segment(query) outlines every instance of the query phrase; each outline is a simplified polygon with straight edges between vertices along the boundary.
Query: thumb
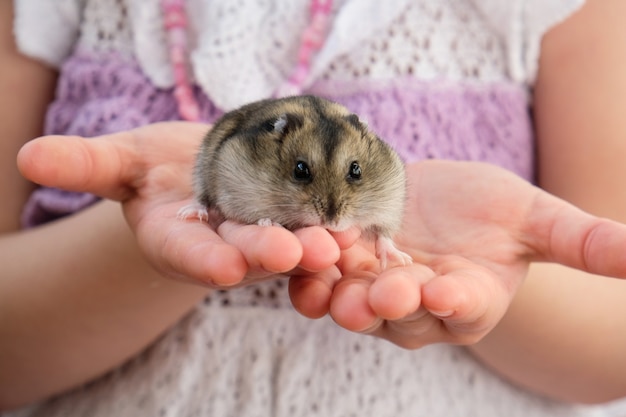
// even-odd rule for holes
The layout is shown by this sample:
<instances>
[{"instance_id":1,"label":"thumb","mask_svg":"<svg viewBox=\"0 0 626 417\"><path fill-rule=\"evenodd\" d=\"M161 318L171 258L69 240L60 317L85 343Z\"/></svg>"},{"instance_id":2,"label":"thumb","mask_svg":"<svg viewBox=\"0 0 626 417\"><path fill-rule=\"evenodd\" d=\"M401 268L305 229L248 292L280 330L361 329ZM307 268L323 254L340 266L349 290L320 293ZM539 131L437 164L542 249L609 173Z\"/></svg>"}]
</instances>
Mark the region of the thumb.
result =
<instances>
[{"instance_id":1,"label":"thumb","mask_svg":"<svg viewBox=\"0 0 626 417\"><path fill-rule=\"evenodd\" d=\"M526 233L530 247L534 248L536 260L556 262L595 274L615 277L626 278L626 225L612 220L596 217L556 197L544 192L540 192L531 211Z\"/></svg>"},{"instance_id":2,"label":"thumb","mask_svg":"<svg viewBox=\"0 0 626 417\"><path fill-rule=\"evenodd\" d=\"M26 178L41 185L60 188L71 191L90 192L106 198L121 201L130 197L134 192L131 185L139 175L140 162L130 146L124 144L131 142L123 139L130 134L126 132L109 135L110 139L99 138L87 139L76 136L46 136L35 139L25 144L20 150L17 156L17 164L20 171Z\"/></svg>"}]
</instances>

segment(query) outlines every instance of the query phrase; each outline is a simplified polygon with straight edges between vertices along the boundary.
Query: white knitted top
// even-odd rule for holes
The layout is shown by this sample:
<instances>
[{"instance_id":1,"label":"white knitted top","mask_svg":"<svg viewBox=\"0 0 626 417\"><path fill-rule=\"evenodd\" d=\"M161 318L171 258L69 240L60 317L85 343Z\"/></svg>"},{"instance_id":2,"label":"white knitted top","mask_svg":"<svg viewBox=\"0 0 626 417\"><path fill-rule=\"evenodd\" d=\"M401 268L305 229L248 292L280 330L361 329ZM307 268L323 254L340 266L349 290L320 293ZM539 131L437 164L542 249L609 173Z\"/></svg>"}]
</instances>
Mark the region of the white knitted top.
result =
<instances>
[{"instance_id":1,"label":"white knitted top","mask_svg":"<svg viewBox=\"0 0 626 417\"><path fill-rule=\"evenodd\" d=\"M423 79L442 78L498 81L508 79L514 82L531 83L535 76L541 37L547 29L579 7L584 0L437 0L397 0L382 2L378 0L338 0L334 2L335 16L326 44L315 59L308 84L321 78L337 80L354 79L366 74L373 79L393 79L409 69ZM193 72L197 81L220 108L228 110L250 101L270 96L294 66L302 29L308 21L308 0L239 0L235 2L188 0L187 11L194 32L192 50ZM21 50L58 67L78 42L80 47L93 51L116 51L136 56L143 70L157 87L173 86L173 79L158 1L134 0L17 0L16 34Z\"/></svg>"}]
</instances>

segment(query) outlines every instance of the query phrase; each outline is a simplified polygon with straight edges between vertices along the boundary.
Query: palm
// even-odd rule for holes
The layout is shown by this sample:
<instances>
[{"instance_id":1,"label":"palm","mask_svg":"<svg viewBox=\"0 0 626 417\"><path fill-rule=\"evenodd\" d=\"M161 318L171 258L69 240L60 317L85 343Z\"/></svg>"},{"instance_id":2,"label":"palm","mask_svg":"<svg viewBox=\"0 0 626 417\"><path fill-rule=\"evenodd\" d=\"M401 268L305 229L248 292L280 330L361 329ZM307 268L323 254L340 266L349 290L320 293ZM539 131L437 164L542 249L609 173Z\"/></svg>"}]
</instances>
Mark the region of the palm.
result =
<instances>
[{"instance_id":1,"label":"palm","mask_svg":"<svg viewBox=\"0 0 626 417\"><path fill-rule=\"evenodd\" d=\"M441 262L451 255L457 255L488 268L508 281L520 281L527 266L528 256L533 255L533 249L522 239L527 232L529 217L537 197L540 191L506 171L484 164L476 163L432 161L408 166L411 188L402 232L398 237L399 245L411 252L416 261L426 263ZM540 229L532 233L543 233Z\"/></svg>"},{"instance_id":2,"label":"palm","mask_svg":"<svg viewBox=\"0 0 626 417\"><path fill-rule=\"evenodd\" d=\"M319 228L304 229L293 234L283 229L236 225L227 222L215 230L198 221L182 221L176 217L178 210L190 202L193 164L201 141L209 128L207 125L181 122L170 122L151 125L129 131L87 140L83 138L53 136L34 141L25 146L20 153L18 163L25 176L40 184L78 191L86 191L121 202L127 220L146 256L158 270L171 277L218 287L228 287L270 277L293 270L300 265L306 269L314 271L327 268L335 262L339 255L337 244L328 233ZM324 251L315 252L320 256L308 256L308 249L315 240Z\"/></svg>"},{"instance_id":3,"label":"palm","mask_svg":"<svg viewBox=\"0 0 626 417\"><path fill-rule=\"evenodd\" d=\"M327 309L339 324L349 329L379 335L405 347L416 347L436 342L473 343L495 326L507 309L518 286L522 281L531 260L555 261L600 274L626 277L626 260L620 251L626 241L625 228L613 222L593 217L546 193L504 170L481 163L430 161L408 166L408 198L402 231L396 239L399 247L411 255L416 262L412 265L378 273L373 255L367 246L357 245L346 251L338 264L342 277L336 282L322 276L316 281L309 277L306 281L293 284L293 304L311 306L311 301L303 302L307 292L320 294L319 287L326 285L329 300L319 300L315 314L309 314L308 308L299 308L305 315L319 315L320 305L327 305Z\"/></svg>"},{"instance_id":4,"label":"palm","mask_svg":"<svg viewBox=\"0 0 626 417\"><path fill-rule=\"evenodd\" d=\"M625 277L626 272L621 247L623 226L611 221L592 216L526 182L507 171L482 163L431 161L413 165L408 168L412 182L404 230L411 231L398 237L403 244L421 250L424 256L459 254L479 264L492 268L496 272L505 272L512 266L524 264L530 260L556 262L602 275Z\"/></svg>"},{"instance_id":5,"label":"palm","mask_svg":"<svg viewBox=\"0 0 626 417\"><path fill-rule=\"evenodd\" d=\"M205 280L212 285L228 284L240 281L247 272L245 260L235 248L224 243L214 230L199 222L181 222L177 217L177 212L181 205L188 203L192 192L192 168L201 139L208 130L208 126L186 123L166 123L149 126L132 131L126 143L132 151L140 154L135 160L143 162L136 172L129 176L134 184L131 194L121 200L126 218L134 232L141 247L157 268L170 276L185 280L191 277L216 277ZM213 262L199 259L194 255L208 251L217 258L227 259L230 264L228 268L216 268Z\"/></svg>"}]
</instances>

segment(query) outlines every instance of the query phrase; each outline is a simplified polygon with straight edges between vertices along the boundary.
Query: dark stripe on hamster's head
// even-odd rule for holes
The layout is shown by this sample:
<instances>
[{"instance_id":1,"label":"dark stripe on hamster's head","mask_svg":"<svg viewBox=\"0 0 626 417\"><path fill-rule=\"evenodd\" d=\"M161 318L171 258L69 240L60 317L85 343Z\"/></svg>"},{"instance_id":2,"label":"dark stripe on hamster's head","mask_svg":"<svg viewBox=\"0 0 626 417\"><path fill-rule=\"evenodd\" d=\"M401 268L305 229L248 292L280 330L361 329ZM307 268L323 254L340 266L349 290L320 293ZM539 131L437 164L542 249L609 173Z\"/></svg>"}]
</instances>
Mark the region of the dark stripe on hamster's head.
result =
<instances>
[{"instance_id":1,"label":"dark stripe on hamster's head","mask_svg":"<svg viewBox=\"0 0 626 417\"><path fill-rule=\"evenodd\" d=\"M340 142L340 135L346 134L339 127L336 122L330 120L322 114L318 123L319 134L321 139L322 147L325 159L330 162L334 157L336 153L336 150Z\"/></svg>"},{"instance_id":2,"label":"dark stripe on hamster's head","mask_svg":"<svg viewBox=\"0 0 626 417\"><path fill-rule=\"evenodd\" d=\"M340 141L340 135L345 133L338 130L338 126L336 122L326 114L327 107L327 103L318 97L312 96L304 96L305 105L316 117L316 133L320 139L325 160L330 162L334 157Z\"/></svg>"}]
</instances>

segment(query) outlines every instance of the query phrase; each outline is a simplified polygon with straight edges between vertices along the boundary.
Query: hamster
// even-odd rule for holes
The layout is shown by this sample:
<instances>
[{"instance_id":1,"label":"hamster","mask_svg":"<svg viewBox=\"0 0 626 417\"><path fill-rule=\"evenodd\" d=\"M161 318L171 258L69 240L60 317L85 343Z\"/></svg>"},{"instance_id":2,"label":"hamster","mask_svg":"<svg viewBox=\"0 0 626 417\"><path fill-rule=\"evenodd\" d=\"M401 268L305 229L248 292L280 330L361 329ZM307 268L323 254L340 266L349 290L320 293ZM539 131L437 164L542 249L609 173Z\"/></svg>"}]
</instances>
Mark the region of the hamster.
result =
<instances>
[{"instance_id":1,"label":"hamster","mask_svg":"<svg viewBox=\"0 0 626 417\"><path fill-rule=\"evenodd\" d=\"M375 240L376 252L383 270L395 265L409 265L412 258L396 248L391 238L400 228L406 195L406 177L403 163L395 151L367 128L358 117L339 104L314 96L295 96L284 98L258 101L227 113L217 122L203 140L194 170L194 190L196 203L181 209L178 217L219 221L227 219L246 224L279 225L291 230L307 226L320 226L332 231L342 231L354 226L359 227L364 237Z\"/></svg>"}]
</instances>

